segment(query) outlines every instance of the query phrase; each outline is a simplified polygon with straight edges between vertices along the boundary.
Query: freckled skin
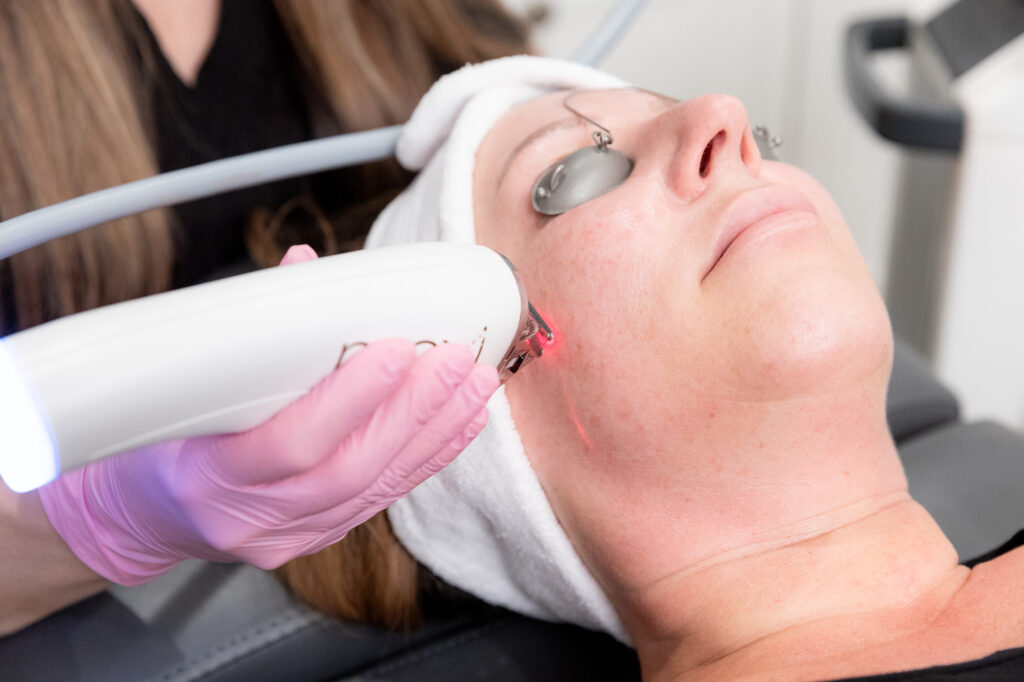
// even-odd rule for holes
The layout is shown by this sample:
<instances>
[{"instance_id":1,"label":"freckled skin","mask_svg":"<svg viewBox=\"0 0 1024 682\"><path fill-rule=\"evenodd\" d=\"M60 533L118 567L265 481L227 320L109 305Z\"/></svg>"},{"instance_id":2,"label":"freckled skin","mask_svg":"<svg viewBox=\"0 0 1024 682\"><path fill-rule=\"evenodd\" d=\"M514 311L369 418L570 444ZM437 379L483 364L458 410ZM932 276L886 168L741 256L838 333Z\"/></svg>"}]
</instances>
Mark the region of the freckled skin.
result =
<instances>
[{"instance_id":1,"label":"freckled skin","mask_svg":"<svg viewBox=\"0 0 1024 682\"><path fill-rule=\"evenodd\" d=\"M531 299L559 329L558 347L507 384L507 391L526 450L557 515L582 557L610 593L626 592L658 578L668 570L735 547L819 502L840 503L873 489L904 485L898 462L868 467L853 451L822 460L824 468L780 477L793 458L807 450L809 434L832 432L838 406L848 409L853 395L871 426L838 437L885 442L884 391L891 363L891 333L880 295L836 206L817 182L792 166L760 161L742 105L728 97L706 97L673 105L652 105L642 93L616 92L601 109L602 120L614 131L616 147L636 163L625 184L558 217L542 218L530 206L530 187L548 164L589 143L589 127L571 128L526 149L509 168L499 192L495 184L510 148L536 128L564 114L561 92L518 106L493 127L478 151L474 182L477 241L507 255L522 273ZM811 227L785 230L723 259L709 274L705 272L724 211L742 191L774 183L790 185L810 199L819 215ZM711 138L717 139L707 178L696 171L701 154ZM750 491L770 491L787 499L766 519L764 498Z\"/></svg>"}]
</instances>

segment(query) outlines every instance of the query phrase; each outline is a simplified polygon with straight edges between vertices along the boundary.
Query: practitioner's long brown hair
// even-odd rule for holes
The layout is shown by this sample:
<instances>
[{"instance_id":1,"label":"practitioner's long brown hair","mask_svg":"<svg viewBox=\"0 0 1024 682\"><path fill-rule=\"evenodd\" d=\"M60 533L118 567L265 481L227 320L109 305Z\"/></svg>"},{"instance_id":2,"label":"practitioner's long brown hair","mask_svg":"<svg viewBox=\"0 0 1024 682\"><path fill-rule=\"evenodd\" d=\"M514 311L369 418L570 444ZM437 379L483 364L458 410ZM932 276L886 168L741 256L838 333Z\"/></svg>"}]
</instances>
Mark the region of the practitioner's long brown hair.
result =
<instances>
[{"instance_id":1,"label":"practitioner's long brown hair","mask_svg":"<svg viewBox=\"0 0 1024 682\"><path fill-rule=\"evenodd\" d=\"M143 21L128 0L0 0L0 218L6 219L45 205L157 173L151 106L158 54L153 54ZM319 134L352 131L403 122L429 85L442 74L466 63L528 51L525 26L502 8L498 0L275 0L274 4L303 67L314 126ZM157 209L55 240L10 258L0 287L13 288L14 310L20 329L89 308L168 289L174 262L171 212ZM338 217L323 239L322 250L334 251L358 245L375 214L410 178L391 161L346 172L335 205L322 210L300 197L275 215L276 208L254 213L249 245L257 262L273 263L295 235L286 231L274 236L289 211L304 210L319 219L324 211Z\"/></svg>"},{"instance_id":2,"label":"practitioner's long brown hair","mask_svg":"<svg viewBox=\"0 0 1024 682\"><path fill-rule=\"evenodd\" d=\"M145 25L129 0L0 0L0 219L90 192L157 173L151 103L159 56L153 53ZM305 72L313 129L319 134L358 130L404 122L419 98L439 76L465 63L529 51L525 26L505 11L498 0L274 0L274 5ZM155 210L76 233L17 254L0 265L0 288L13 288L13 297L0 289L0 302L12 298L14 311L1 311L24 328L74 312L169 289L174 261L171 212ZM337 545L282 567L277 574L301 599L333 615L405 628L417 620L416 564L394 539L385 515L378 515ZM285 228L289 212L307 212L323 230L322 250L335 251L358 246L376 214L410 179L392 160L343 172L336 205L323 209L301 196L277 210L254 208L247 244L256 262L274 264L296 235Z\"/></svg>"},{"instance_id":3,"label":"practitioner's long brown hair","mask_svg":"<svg viewBox=\"0 0 1024 682\"><path fill-rule=\"evenodd\" d=\"M142 70L130 48L130 38L139 29L130 12L118 11L119 3L90 0L4 0L0 5L0 215L4 220L33 209L116 184L155 174L157 168L149 135L149 114L139 103ZM12 287L19 327L25 328L62 315L166 289L171 283L172 245L167 211L153 211L48 243L10 258L10 281L0 282L0 286Z\"/></svg>"}]
</instances>

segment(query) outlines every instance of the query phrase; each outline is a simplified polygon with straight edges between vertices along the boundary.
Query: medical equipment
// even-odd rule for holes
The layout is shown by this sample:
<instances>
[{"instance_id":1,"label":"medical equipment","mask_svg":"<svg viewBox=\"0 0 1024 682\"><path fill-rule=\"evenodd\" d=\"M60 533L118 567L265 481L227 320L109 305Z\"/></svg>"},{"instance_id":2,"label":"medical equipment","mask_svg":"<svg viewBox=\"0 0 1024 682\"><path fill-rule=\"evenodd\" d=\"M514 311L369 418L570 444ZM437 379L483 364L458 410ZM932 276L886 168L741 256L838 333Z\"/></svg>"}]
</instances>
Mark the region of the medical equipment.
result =
<instances>
[{"instance_id":1,"label":"medical equipment","mask_svg":"<svg viewBox=\"0 0 1024 682\"><path fill-rule=\"evenodd\" d=\"M585 202L612 191L628 179L633 169L633 162L621 152L611 148L615 138L610 130L569 103L579 93L571 92L563 98L563 107L598 129L591 133L594 145L582 148L564 157L545 169L533 186L531 197L531 205L538 213L548 216L559 215ZM765 126L758 125L753 128L752 133L762 158L777 161L775 150L783 144L781 138L771 134Z\"/></svg>"},{"instance_id":2,"label":"medical equipment","mask_svg":"<svg viewBox=\"0 0 1024 682\"><path fill-rule=\"evenodd\" d=\"M447 342L471 346L479 362L496 366L503 381L541 353L553 335L543 320L529 304L520 278L507 259L482 246L424 243L343 254L285 267L269 269L110 306L55 321L0 339L0 474L11 489L21 492L40 486L64 471L112 454L152 443L200 435L240 431L255 426L297 398L368 342L384 338L408 338L423 348Z\"/></svg>"},{"instance_id":3,"label":"medical equipment","mask_svg":"<svg viewBox=\"0 0 1024 682\"><path fill-rule=\"evenodd\" d=\"M1020 366L1020 339L1024 331L1024 273L1019 264L1024 247L1024 232L1021 228L1020 191L1024 165L1024 3L989 0L915 0L909 4L907 16L864 21L849 28L846 53L847 87L862 116L881 136L905 146L885 299L896 331L924 356L964 402L964 411L972 418L983 416L1021 424L1024 417L1024 399L1019 372L1001 370ZM897 96L877 82L870 68L872 54L882 50L902 50L910 70L909 94Z\"/></svg>"}]
</instances>

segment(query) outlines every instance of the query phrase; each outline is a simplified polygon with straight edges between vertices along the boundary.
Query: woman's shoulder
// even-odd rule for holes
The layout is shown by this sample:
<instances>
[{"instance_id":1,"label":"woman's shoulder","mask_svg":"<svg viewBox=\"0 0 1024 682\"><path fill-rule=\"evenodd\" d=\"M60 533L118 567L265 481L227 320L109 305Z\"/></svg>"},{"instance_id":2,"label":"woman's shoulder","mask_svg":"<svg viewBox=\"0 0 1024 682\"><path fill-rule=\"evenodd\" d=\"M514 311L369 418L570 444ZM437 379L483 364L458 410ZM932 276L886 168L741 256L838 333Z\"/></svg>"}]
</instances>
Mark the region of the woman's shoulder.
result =
<instances>
[{"instance_id":1,"label":"woman's shoulder","mask_svg":"<svg viewBox=\"0 0 1024 682\"><path fill-rule=\"evenodd\" d=\"M949 664L968 661L977 661L993 654L1024 647L1024 547L1018 547L988 560L974 565L966 583L926 635L918 643L918 651L928 652L936 658L936 663Z\"/></svg>"},{"instance_id":2,"label":"woman's shoulder","mask_svg":"<svg viewBox=\"0 0 1024 682\"><path fill-rule=\"evenodd\" d=\"M1024 672L1024 547L1019 547L974 566L960 589L930 625L912 635L855 653L811 672L820 679L840 679L850 681L883 680L897 682L904 680L927 680L1024 679L1024 677L988 677L992 671L1012 670ZM839 676L836 671L845 671L845 675Z\"/></svg>"},{"instance_id":3,"label":"woman's shoulder","mask_svg":"<svg viewBox=\"0 0 1024 682\"><path fill-rule=\"evenodd\" d=\"M1024 547L1019 544L1015 548L973 566L969 582L961 599L960 618L992 628L989 632L1003 632L1015 641L1015 646L1024 646ZM1024 533L1017 535L1024 537Z\"/></svg>"}]
</instances>

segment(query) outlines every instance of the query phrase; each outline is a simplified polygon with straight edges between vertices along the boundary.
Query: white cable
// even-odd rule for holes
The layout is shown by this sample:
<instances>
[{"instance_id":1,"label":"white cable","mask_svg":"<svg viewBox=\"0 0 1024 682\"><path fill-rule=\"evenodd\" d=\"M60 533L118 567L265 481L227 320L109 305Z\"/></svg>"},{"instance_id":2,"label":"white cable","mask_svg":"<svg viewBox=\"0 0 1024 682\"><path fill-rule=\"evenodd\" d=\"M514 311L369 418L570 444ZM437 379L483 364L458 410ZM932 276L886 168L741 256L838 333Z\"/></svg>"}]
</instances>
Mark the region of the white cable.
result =
<instances>
[{"instance_id":1,"label":"white cable","mask_svg":"<svg viewBox=\"0 0 1024 682\"><path fill-rule=\"evenodd\" d=\"M241 155L167 173L88 194L24 214L0 223L0 258L4 258L28 248L91 226L158 207L185 202L233 190L349 165L364 163L392 156L401 127L396 125L363 132L334 136Z\"/></svg>"},{"instance_id":2,"label":"white cable","mask_svg":"<svg viewBox=\"0 0 1024 682\"><path fill-rule=\"evenodd\" d=\"M572 60L592 66L599 64L615 46L646 3L646 0L620 0L607 14L598 27L571 56Z\"/></svg>"},{"instance_id":3,"label":"white cable","mask_svg":"<svg viewBox=\"0 0 1024 682\"><path fill-rule=\"evenodd\" d=\"M274 181L392 157L401 126L396 125L368 131L324 138L241 155L157 175L153 177L102 190L23 214L0 223L0 260L31 247L85 228L162 206L172 205ZM608 13L598 27L574 53L571 59L590 65L600 62L614 46L645 4L646 0L621 0Z\"/></svg>"}]
</instances>

